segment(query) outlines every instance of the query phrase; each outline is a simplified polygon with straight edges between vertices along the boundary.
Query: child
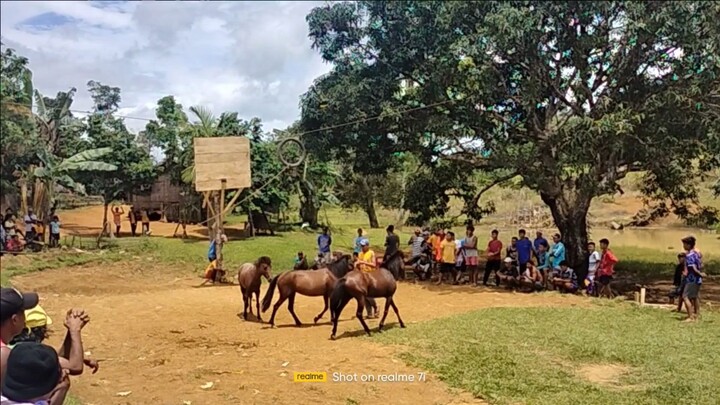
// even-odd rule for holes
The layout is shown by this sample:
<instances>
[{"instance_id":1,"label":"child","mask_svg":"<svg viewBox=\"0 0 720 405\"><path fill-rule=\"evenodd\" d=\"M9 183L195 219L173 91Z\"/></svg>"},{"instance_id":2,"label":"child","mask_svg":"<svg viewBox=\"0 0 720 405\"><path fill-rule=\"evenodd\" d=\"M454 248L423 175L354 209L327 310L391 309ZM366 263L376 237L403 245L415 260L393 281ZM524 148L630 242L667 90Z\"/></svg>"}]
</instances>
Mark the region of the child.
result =
<instances>
[{"instance_id":1,"label":"child","mask_svg":"<svg viewBox=\"0 0 720 405\"><path fill-rule=\"evenodd\" d=\"M558 276L554 277L553 282L554 286L562 293L575 293L578 289L578 285L577 276L574 270L568 266L568 262L563 260L560 264L560 271Z\"/></svg>"},{"instance_id":2,"label":"child","mask_svg":"<svg viewBox=\"0 0 720 405\"><path fill-rule=\"evenodd\" d=\"M678 303L677 312L681 312L683 303L682 297L682 293L685 285L685 260L686 256L684 252L677 255L678 262L675 269L673 280L673 284L675 288L669 293L670 304L673 304L675 299L679 297L681 298Z\"/></svg>"},{"instance_id":3,"label":"child","mask_svg":"<svg viewBox=\"0 0 720 405\"><path fill-rule=\"evenodd\" d=\"M456 251L457 247L454 238L454 232L447 232L444 240L440 244L440 272L437 285L441 285L445 274L450 274L452 276L455 271L456 257Z\"/></svg>"},{"instance_id":4,"label":"child","mask_svg":"<svg viewBox=\"0 0 720 405\"><path fill-rule=\"evenodd\" d=\"M601 257L600 253L596 249L595 242L589 242L588 245L589 258L588 259L588 272L587 277L585 281L587 295L594 295L595 291L595 279L597 271L599 268Z\"/></svg>"},{"instance_id":5,"label":"child","mask_svg":"<svg viewBox=\"0 0 720 405\"><path fill-rule=\"evenodd\" d=\"M463 246L465 240L461 239L456 241L456 249L455 256L456 254L455 269L456 275L455 279L454 284L459 284L463 278L465 267L465 251Z\"/></svg>"},{"instance_id":6,"label":"child","mask_svg":"<svg viewBox=\"0 0 720 405\"><path fill-rule=\"evenodd\" d=\"M50 243L50 247L59 247L60 233L60 228L61 224L57 215L54 215L50 223L50 237L49 241Z\"/></svg>"}]
</instances>

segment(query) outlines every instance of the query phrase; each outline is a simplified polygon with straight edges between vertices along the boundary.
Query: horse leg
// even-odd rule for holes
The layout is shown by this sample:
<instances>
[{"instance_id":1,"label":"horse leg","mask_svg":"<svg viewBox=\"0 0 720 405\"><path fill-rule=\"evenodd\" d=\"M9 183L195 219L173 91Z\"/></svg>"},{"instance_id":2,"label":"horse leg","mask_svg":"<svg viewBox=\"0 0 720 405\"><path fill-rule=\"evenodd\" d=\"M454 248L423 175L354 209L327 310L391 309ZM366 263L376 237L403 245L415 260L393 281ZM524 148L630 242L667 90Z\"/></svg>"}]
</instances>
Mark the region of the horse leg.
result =
<instances>
[{"instance_id":1,"label":"horse leg","mask_svg":"<svg viewBox=\"0 0 720 405\"><path fill-rule=\"evenodd\" d=\"M283 289L279 289L279 291L280 295L278 300L274 306L273 305L273 310L269 323L272 326L274 326L275 317L278 310L287 298L285 294Z\"/></svg>"},{"instance_id":2,"label":"horse leg","mask_svg":"<svg viewBox=\"0 0 720 405\"><path fill-rule=\"evenodd\" d=\"M314 323L317 324L317 322L321 319L324 314L328 309L329 305L329 294L326 293L324 297L324 308L321 313L317 315L314 319Z\"/></svg>"},{"instance_id":3,"label":"horse leg","mask_svg":"<svg viewBox=\"0 0 720 405\"><path fill-rule=\"evenodd\" d=\"M245 288L241 286L241 292L243 300L243 317L246 321L247 319L247 296L246 298L247 292Z\"/></svg>"},{"instance_id":4,"label":"horse leg","mask_svg":"<svg viewBox=\"0 0 720 405\"><path fill-rule=\"evenodd\" d=\"M379 324L378 331L379 332L381 332L383 328L384 324L385 321L389 311L390 303L392 302L392 298L391 297L387 298L386 298L383 316L382 317Z\"/></svg>"},{"instance_id":5,"label":"horse leg","mask_svg":"<svg viewBox=\"0 0 720 405\"><path fill-rule=\"evenodd\" d=\"M393 297L390 297L389 300L392 307L397 317L401 328L405 328L405 325L400 317L398 309L394 301Z\"/></svg>"},{"instance_id":6,"label":"horse leg","mask_svg":"<svg viewBox=\"0 0 720 405\"><path fill-rule=\"evenodd\" d=\"M255 290L256 304L257 318L260 323L264 322L263 321L261 317L260 306L260 293L259 288L256 292Z\"/></svg>"},{"instance_id":7,"label":"horse leg","mask_svg":"<svg viewBox=\"0 0 720 405\"><path fill-rule=\"evenodd\" d=\"M359 320L365 331L368 335L369 336L371 336L371 332L363 317L363 314L366 296L362 296L358 298L356 298L356 299L358 303L356 314L357 319Z\"/></svg>"},{"instance_id":8,"label":"horse leg","mask_svg":"<svg viewBox=\"0 0 720 405\"><path fill-rule=\"evenodd\" d=\"M294 293L293 293L289 296L288 301L288 309L293 318L294 318L296 326L301 326L302 324L298 317L296 315L294 311L294 303L296 294Z\"/></svg>"}]
</instances>

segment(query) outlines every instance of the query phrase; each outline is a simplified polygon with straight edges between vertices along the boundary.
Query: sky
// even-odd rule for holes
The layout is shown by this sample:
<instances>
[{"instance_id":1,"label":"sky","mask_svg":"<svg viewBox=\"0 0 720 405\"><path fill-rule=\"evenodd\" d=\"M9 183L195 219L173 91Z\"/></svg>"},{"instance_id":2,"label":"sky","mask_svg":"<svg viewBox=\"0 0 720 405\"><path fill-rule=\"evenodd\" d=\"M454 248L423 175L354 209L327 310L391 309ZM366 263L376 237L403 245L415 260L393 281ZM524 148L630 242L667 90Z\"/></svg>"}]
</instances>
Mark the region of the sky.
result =
<instances>
[{"instance_id":1,"label":"sky","mask_svg":"<svg viewBox=\"0 0 720 405\"><path fill-rule=\"evenodd\" d=\"M299 117L299 98L317 77L331 69L311 47L305 17L311 9L324 3L280 1L258 2L238 2L74 1L1 1L0 6L0 32L3 44L29 59L36 89L47 97L74 87L78 89L72 109L89 110L93 106L85 85L91 80L122 88L120 115L153 119L157 100L167 95L174 95L184 108L196 105L207 106L218 116L224 111L236 111L244 119L261 118L267 131L285 128ZM124 121L134 131L142 130L147 122L129 118Z\"/></svg>"}]
</instances>

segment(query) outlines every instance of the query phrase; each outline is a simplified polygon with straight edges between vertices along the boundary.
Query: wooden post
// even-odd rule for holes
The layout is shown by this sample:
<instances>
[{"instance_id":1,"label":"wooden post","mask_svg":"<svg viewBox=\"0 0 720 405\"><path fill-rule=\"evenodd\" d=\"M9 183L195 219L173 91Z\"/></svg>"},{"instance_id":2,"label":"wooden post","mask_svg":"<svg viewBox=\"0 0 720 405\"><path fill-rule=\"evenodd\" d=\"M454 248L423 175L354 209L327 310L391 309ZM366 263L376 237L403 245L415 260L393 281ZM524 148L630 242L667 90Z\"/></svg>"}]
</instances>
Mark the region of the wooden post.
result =
<instances>
[{"instance_id":1,"label":"wooden post","mask_svg":"<svg viewBox=\"0 0 720 405\"><path fill-rule=\"evenodd\" d=\"M222 249L223 245L222 236L224 233L224 207L225 203L226 179L221 179L221 187L219 204L218 217L216 220L217 227L216 238L217 258L218 268L223 270L223 258Z\"/></svg>"},{"instance_id":2,"label":"wooden post","mask_svg":"<svg viewBox=\"0 0 720 405\"><path fill-rule=\"evenodd\" d=\"M646 304L645 303L646 294L646 290L643 286L640 290L640 300L639 304L642 305Z\"/></svg>"}]
</instances>

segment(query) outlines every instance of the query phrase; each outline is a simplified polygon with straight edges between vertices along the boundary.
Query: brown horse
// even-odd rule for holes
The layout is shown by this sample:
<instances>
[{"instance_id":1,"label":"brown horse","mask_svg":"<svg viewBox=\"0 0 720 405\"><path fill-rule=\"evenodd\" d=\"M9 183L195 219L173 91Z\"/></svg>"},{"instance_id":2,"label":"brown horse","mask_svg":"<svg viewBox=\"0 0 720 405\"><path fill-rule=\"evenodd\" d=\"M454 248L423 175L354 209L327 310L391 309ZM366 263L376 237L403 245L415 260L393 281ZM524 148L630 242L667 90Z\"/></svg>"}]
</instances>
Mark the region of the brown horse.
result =
<instances>
[{"instance_id":1,"label":"brown horse","mask_svg":"<svg viewBox=\"0 0 720 405\"><path fill-rule=\"evenodd\" d=\"M244 303L243 318L247 321L248 308L252 316L252 310L251 306L253 293L255 294L257 303L257 319L262 322L260 314L260 296L261 276L263 276L270 282L271 260L268 256L262 256L254 263L246 263L241 266L238 272L238 279Z\"/></svg>"},{"instance_id":2,"label":"brown horse","mask_svg":"<svg viewBox=\"0 0 720 405\"><path fill-rule=\"evenodd\" d=\"M294 312L294 305L295 295L299 294L312 297L323 296L325 306L321 313L314 318L314 323L317 323L328 309L329 298L337 280L353 269L353 261L351 255L344 255L324 267L316 270L294 271L282 273L274 277L271 282L262 303L262 311L266 312L271 305L276 285L280 296L273 309L269 324L273 327L276 313L285 300L288 299L288 310L293 317L296 325L303 325Z\"/></svg>"},{"instance_id":3,"label":"brown horse","mask_svg":"<svg viewBox=\"0 0 720 405\"><path fill-rule=\"evenodd\" d=\"M339 317L349 301L354 298L358 304L356 315L366 333L370 336L370 330L363 318L363 312L367 298L386 298L384 312L377 331L381 332L391 305L394 310L401 328L405 327L393 298L397 288L396 281L404 265L401 251L389 257L380 268L368 273L356 270L350 272L344 277L338 280L331 294L330 303L331 319L333 327L330 339L335 339Z\"/></svg>"}]
</instances>

